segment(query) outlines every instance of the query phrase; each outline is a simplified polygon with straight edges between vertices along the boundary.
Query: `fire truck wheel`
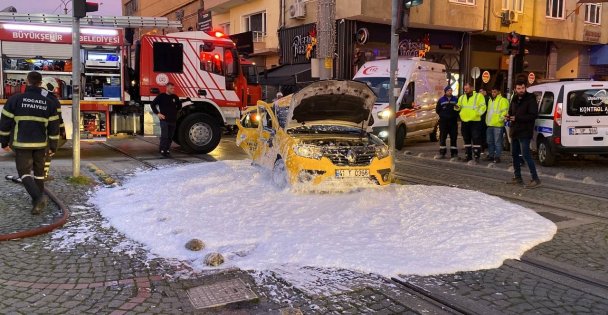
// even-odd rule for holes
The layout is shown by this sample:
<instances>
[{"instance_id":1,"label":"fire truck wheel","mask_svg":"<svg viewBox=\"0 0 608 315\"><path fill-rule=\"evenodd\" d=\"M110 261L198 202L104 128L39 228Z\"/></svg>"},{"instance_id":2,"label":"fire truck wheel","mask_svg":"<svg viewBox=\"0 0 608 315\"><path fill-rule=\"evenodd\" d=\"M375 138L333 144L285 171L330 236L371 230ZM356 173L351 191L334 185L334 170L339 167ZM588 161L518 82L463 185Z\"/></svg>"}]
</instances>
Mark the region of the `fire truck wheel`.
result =
<instances>
[{"instance_id":1,"label":"fire truck wheel","mask_svg":"<svg viewBox=\"0 0 608 315\"><path fill-rule=\"evenodd\" d=\"M206 154L214 150L220 142L221 136L221 129L214 118L206 114L200 113L194 113L185 118L179 127L179 134L180 144L188 150L197 153Z\"/></svg>"}]
</instances>

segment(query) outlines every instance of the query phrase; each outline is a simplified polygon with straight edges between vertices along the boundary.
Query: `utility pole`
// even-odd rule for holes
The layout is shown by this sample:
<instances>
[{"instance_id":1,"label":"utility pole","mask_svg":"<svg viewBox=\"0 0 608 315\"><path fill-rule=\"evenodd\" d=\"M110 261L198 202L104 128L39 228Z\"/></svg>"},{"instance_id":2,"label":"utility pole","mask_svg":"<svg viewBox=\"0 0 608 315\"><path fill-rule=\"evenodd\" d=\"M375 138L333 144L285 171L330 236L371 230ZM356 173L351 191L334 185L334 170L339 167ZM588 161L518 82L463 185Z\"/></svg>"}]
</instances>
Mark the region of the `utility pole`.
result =
<instances>
[{"instance_id":1,"label":"utility pole","mask_svg":"<svg viewBox=\"0 0 608 315\"><path fill-rule=\"evenodd\" d=\"M75 14L73 18L72 29L72 49L73 47L72 56L72 122L73 126L72 135L72 146L73 152L72 165L73 177L77 177L80 176L80 93L81 76L80 43L80 17ZM73 2L73 6L76 6L76 2ZM75 7L72 12L76 12Z\"/></svg>"},{"instance_id":2,"label":"utility pole","mask_svg":"<svg viewBox=\"0 0 608 315\"><path fill-rule=\"evenodd\" d=\"M325 80L333 78L333 63L335 50L336 32L336 25L335 21L336 11L336 0L318 0L317 29L318 38L317 57L319 61L319 77L321 80Z\"/></svg>"},{"instance_id":3,"label":"utility pole","mask_svg":"<svg viewBox=\"0 0 608 315\"><path fill-rule=\"evenodd\" d=\"M399 94L397 83L398 63L398 49L399 37L398 28L401 24L399 20L399 0L392 0L392 12L391 35L390 64L389 103L389 109L390 113L389 120L389 149L393 158L391 168L391 173L395 173L395 164L394 157L396 157L396 101ZM403 16L404 20L409 17ZM409 15L409 12L404 13Z\"/></svg>"}]
</instances>

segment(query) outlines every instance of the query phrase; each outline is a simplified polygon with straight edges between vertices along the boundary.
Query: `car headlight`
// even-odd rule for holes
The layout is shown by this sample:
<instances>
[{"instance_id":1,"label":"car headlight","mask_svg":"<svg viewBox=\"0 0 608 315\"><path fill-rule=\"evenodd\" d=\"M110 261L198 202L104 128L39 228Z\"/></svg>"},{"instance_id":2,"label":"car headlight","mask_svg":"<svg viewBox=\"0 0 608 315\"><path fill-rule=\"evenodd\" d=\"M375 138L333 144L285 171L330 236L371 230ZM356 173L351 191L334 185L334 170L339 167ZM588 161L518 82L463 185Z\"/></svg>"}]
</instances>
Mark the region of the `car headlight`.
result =
<instances>
[{"instance_id":1,"label":"car headlight","mask_svg":"<svg viewBox=\"0 0 608 315\"><path fill-rule=\"evenodd\" d=\"M386 110L381 111L378 113L378 117L381 119L388 119L390 117L391 113L392 112L388 109L384 109Z\"/></svg>"},{"instance_id":2,"label":"car headlight","mask_svg":"<svg viewBox=\"0 0 608 315\"><path fill-rule=\"evenodd\" d=\"M376 146L376 154L379 160L387 157L390 155L390 151L388 147L389 146L383 145L378 145L380 146Z\"/></svg>"},{"instance_id":3,"label":"car headlight","mask_svg":"<svg viewBox=\"0 0 608 315\"><path fill-rule=\"evenodd\" d=\"M316 146L310 145L297 145L294 147L294 151L296 155L307 158L320 159L323 155L320 148Z\"/></svg>"}]
</instances>

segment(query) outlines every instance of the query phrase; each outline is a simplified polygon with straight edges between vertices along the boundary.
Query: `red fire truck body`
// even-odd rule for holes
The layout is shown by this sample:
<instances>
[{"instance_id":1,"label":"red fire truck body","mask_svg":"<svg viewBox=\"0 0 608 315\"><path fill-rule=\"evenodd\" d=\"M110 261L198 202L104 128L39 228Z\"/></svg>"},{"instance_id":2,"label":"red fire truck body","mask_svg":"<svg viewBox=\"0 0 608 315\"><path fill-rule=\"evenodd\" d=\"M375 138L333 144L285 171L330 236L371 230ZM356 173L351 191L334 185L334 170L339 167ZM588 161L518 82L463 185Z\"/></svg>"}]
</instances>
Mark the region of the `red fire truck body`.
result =
<instances>
[{"instance_id":1,"label":"red fire truck body","mask_svg":"<svg viewBox=\"0 0 608 315\"><path fill-rule=\"evenodd\" d=\"M98 139L122 132L136 133L141 130L141 118L148 124L159 123L154 116L142 114L142 105L149 105L157 95L163 92L168 81L176 85L176 93L184 102L184 107L179 116L175 139L185 148L198 153L207 153L215 149L220 140L223 127L233 126L243 108L256 103L260 96L258 82L249 86L242 69L239 56L232 41L220 35L212 36L203 32L183 32L164 35L144 35L135 46L134 70L127 63L128 51L124 45L122 30L83 28L81 37L82 47L81 53L83 70L81 86L81 139ZM4 85L0 92L0 107L13 94L21 92L26 74L30 71L40 71L44 78L43 87L52 89L61 101L68 138L71 138L71 28L60 26L45 26L29 24L0 24L0 51L2 58L0 69L0 80Z\"/></svg>"}]
</instances>

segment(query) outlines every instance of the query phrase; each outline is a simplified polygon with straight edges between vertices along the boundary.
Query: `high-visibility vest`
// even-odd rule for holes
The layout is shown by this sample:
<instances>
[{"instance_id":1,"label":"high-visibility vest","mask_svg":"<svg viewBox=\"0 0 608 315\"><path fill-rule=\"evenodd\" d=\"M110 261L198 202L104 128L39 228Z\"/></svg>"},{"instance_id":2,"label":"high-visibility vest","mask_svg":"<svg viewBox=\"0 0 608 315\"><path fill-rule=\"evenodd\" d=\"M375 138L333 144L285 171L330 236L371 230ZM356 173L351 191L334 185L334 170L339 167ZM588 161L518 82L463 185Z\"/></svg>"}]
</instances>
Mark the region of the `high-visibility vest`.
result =
<instances>
[{"instance_id":1,"label":"high-visibility vest","mask_svg":"<svg viewBox=\"0 0 608 315\"><path fill-rule=\"evenodd\" d=\"M509 104L508 100L500 95L499 95L493 100L490 99L487 108L486 121L486 125L490 127L503 127L505 123L504 117L508 114Z\"/></svg>"},{"instance_id":2,"label":"high-visibility vest","mask_svg":"<svg viewBox=\"0 0 608 315\"><path fill-rule=\"evenodd\" d=\"M459 97L458 104L460 113L460 117L463 122L476 121L481 121L481 117L486 110L486 104L485 97L481 94L474 92L470 98L465 94Z\"/></svg>"}]
</instances>

